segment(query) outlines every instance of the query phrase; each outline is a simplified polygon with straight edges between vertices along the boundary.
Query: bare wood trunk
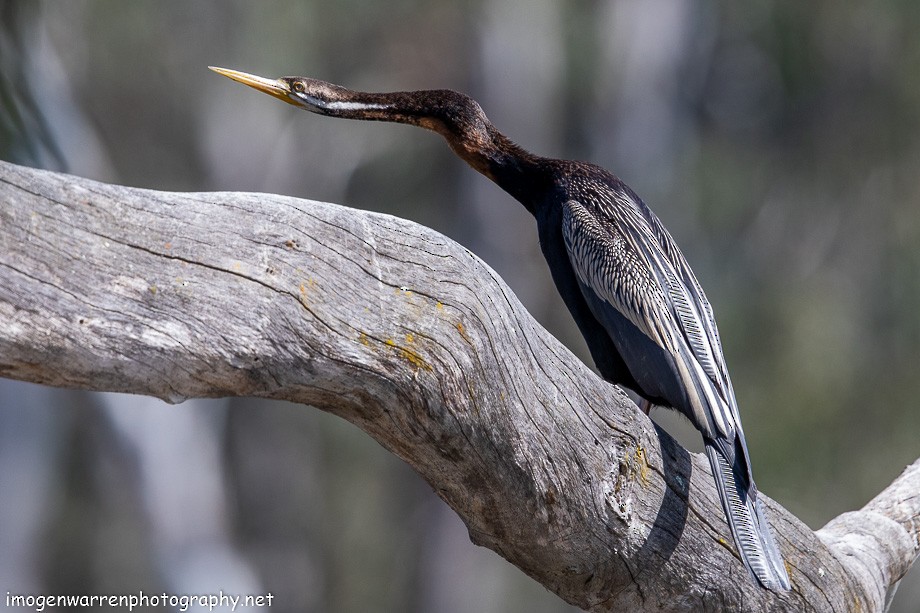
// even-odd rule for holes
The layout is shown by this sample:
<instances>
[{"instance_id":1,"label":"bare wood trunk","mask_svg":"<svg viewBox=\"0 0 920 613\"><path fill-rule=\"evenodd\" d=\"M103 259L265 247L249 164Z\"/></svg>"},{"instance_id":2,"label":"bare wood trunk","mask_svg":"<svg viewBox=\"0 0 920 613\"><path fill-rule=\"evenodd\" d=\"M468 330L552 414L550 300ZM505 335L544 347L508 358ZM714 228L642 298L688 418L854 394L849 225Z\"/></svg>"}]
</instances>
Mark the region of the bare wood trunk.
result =
<instances>
[{"instance_id":1,"label":"bare wood trunk","mask_svg":"<svg viewBox=\"0 0 920 613\"><path fill-rule=\"evenodd\" d=\"M116 186L0 162L0 376L57 386L147 394L175 402L191 397L262 396L309 404L352 421L416 469L465 521L473 542L491 548L570 603L592 611L879 611L920 550L920 460L862 510L843 514L815 533L769 498L766 502L795 590L779 596L754 585L735 554L705 459L684 450L650 421L615 387L602 381L532 319L500 278L472 253L430 229L394 217L275 195L240 193L166 193Z\"/></svg>"}]
</instances>

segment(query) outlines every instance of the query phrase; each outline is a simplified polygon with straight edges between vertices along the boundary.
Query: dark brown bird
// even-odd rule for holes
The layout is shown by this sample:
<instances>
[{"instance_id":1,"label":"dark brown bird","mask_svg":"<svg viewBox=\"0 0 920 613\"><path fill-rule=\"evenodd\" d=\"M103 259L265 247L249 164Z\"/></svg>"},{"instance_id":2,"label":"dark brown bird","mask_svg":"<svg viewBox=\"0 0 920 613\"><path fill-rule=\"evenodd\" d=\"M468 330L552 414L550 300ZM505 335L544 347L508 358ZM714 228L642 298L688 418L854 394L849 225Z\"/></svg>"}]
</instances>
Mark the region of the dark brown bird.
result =
<instances>
[{"instance_id":1,"label":"dark brown bird","mask_svg":"<svg viewBox=\"0 0 920 613\"><path fill-rule=\"evenodd\" d=\"M629 187L608 171L589 163L545 158L526 152L497 130L472 98L449 90L384 93L357 92L319 80L301 77L265 78L213 66L214 71L311 112L344 118L414 124L441 134L458 156L521 202L537 221L540 244L555 283L585 339L601 375L607 380L630 388L642 398L646 413L650 405L673 408L686 416L701 433L728 524L746 569L766 588L779 591L790 590L790 582L755 486L741 421L710 304L679 248L657 217Z\"/></svg>"}]
</instances>

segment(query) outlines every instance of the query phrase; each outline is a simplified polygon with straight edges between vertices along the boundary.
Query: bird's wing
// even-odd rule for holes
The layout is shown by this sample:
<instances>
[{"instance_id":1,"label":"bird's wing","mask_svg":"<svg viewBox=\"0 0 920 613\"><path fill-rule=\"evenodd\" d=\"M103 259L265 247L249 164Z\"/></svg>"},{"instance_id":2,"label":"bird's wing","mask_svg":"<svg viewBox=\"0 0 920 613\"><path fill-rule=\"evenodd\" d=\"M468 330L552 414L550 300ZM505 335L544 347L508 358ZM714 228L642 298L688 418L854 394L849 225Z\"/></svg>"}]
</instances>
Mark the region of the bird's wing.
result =
<instances>
[{"instance_id":1,"label":"bird's wing","mask_svg":"<svg viewBox=\"0 0 920 613\"><path fill-rule=\"evenodd\" d=\"M590 208L575 200L567 201L563 208L563 233L570 261L583 288L590 289L600 300L600 307L595 303L591 308L614 309L671 356L691 406L681 408L691 411L704 436L725 441L728 458L734 457L731 448L740 423L724 364L710 308L695 279L689 285L685 280L685 272L676 267L672 255L660 244L655 226L649 223L638 202L624 192L614 195L622 201ZM599 319L607 326L610 318L596 312Z\"/></svg>"},{"instance_id":2,"label":"bird's wing","mask_svg":"<svg viewBox=\"0 0 920 613\"><path fill-rule=\"evenodd\" d=\"M691 406L673 406L690 414L703 435L718 494L733 537L746 568L765 587L779 591L790 590L790 582L753 481L748 453L711 308L698 282L669 234L642 202L625 190L613 194L620 202L600 202L590 207L571 199L563 207L563 234L570 261L593 312L613 337L630 338L619 329L625 325L611 311L625 318L654 344L649 352L648 340L639 355L623 355L627 365L651 372L647 385L658 385L654 377L675 377L686 396L677 399ZM664 362L649 353L670 356Z\"/></svg>"}]
</instances>

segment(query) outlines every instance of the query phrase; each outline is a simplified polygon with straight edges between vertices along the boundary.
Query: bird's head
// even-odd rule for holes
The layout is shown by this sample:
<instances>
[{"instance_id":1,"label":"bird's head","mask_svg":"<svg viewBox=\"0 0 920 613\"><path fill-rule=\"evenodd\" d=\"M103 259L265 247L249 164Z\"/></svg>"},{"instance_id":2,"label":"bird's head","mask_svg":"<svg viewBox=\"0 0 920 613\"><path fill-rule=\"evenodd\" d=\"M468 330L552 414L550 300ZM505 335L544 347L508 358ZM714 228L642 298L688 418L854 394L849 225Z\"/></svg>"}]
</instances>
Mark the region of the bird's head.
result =
<instances>
[{"instance_id":1,"label":"bird's head","mask_svg":"<svg viewBox=\"0 0 920 613\"><path fill-rule=\"evenodd\" d=\"M216 67L208 67L213 71L295 106L323 115L348 116L350 111L382 110L388 105L354 101L355 92L321 80L304 77L283 77L276 79L265 78L235 70Z\"/></svg>"}]
</instances>

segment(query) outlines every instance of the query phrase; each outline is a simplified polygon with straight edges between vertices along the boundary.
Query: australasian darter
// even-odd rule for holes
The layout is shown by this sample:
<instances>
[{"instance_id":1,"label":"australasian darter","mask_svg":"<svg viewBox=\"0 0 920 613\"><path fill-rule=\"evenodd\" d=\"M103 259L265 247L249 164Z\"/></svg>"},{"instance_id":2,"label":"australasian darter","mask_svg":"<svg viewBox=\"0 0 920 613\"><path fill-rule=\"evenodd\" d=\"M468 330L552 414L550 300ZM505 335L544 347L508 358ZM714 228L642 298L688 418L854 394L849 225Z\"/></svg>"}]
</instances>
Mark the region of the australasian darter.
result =
<instances>
[{"instance_id":1,"label":"australasian darter","mask_svg":"<svg viewBox=\"0 0 920 613\"><path fill-rule=\"evenodd\" d=\"M629 187L608 171L589 163L546 158L531 154L513 143L493 126L477 103L466 95L447 90L382 93L357 92L316 79L297 77L268 79L232 70L212 68L219 73L296 106L323 115L353 119L386 121L417 125L441 134L458 156L521 202L536 219L540 244L555 283L585 339L599 371L605 379L633 390L642 398L645 412L652 405L674 408L686 416L701 433L725 516L745 566L764 587L779 591L790 590L790 582L755 486L737 404L728 374L711 306L679 248L657 217Z\"/></svg>"}]
</instances>

